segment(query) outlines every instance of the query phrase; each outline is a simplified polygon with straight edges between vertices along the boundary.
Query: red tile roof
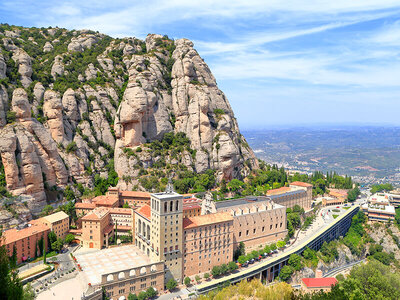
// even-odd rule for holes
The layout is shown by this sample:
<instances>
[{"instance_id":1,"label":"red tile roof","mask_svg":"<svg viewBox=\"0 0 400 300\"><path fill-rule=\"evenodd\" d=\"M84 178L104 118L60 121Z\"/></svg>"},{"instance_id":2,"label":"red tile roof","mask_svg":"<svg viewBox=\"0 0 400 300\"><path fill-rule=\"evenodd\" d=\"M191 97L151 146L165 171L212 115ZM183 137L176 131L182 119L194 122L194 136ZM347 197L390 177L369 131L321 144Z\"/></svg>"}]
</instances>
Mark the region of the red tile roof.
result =
<instances>
[{"instance_id":1,"label":"red tile roof","mask_svg":"<svg viewBox=\"0 0 400 300\"><path fill-rule=\"evenodd\" d=\"M186 218L183 219L183 228L186 229L202 226L209 225L222 222L233 221L233 218L230 213L224 212L220 212L222 213L216 213L198 216Z\"/></svg>"},{"instance_id":2,"label":"red tile roof","mask_svg":"<svg viewBox=\"0 0 400 300\"><path fill-rule=\"evenodd\" d=\"M193 209L201 209L201 206L197 204L191 204L187 205L184 205L183 207L183 211Z\"/></svg>"},{"instance_id":3,"label":"red tile roof","mask_svg":"<svg viewBox=\"0 0 400 300\"><path fill-rule=\"evenodd\" d=\"M195 198L184 198L183 201L183 205L187 204L196 203L200 203L201 201L201 199Z\"/></svg>"},{"instance_id":4,"label":"red tile roof","mask_svg":"<svg viewBox=\"0 0 400 300\"><path fill-rule=\"evenodd\" d=\"M149 205L143 205L143 206L136 210L135 212L140 215L149 220L151 219L151 209Z\"/></svg>"},{"instance_id":5,"label":"red tile roof","mask_svg":"<svg viewBox=\"0 0 400 300\"><path fill-rule=\"evenodd\" d=\"M336 278L330 277L326 277L328 278L302 278L302 280L307 287L310 288L316 288L331 287L331 286L336 284L337 282Z\"/></svg>"},{"instance_id":6,"label":"red tile roof","mask_svg":"<svg viewBox=\"0 0 400 300\"><path fill-rule=\"evenodd\" d=\"M292 185L304 187L312 187L312 184L307 183L298 181L296 181L289 184Z\"/></svg>"},{"instance_id":7,"label":"red tile roof","mask_svg":"<svg viewBox=\"0 0 400 300\"><path fill-rule=\"evenodd\" d=\"M75 203L75 208L80 209L93 209L97 206L93 203Z\"/></svg>"},{"instance_id":8,"label":"red tile roof","mask_svg":"<svg viewBox=\"0 0 400 300\"><path fill-rule=\"evenodd\" d=\"M142 198L146 198L150 199L150 193L146 192L136 191L120 191L120 195L123 197L133 197Z\"/></svg>"},{"instance_id":9,"label":"red tile roof","mask_svg":"<svg viewBox=\"0 0 400 300\"><path fill-rule=\"evenodd\" d=\"M4 244L8 244L16 241L21 240L39 233L44 233L42 232L50 231L50 229L47 225L40 222L40 221L34 220L36 221L30 222L30 226L19 230L15 229L10 229L3 232L4 242ZM2 240L0 240L0 244L2 244Z\"/></svg>"},{"instance_id":10,"label":"red tile roof","mask_svg":"<svg viewBox=\"0 0 400 300\"><path fill-rule=\"evenodd\" d=\"M83 217L82 216L81 220L86 220L84 221L91 220L99 220L106 216L109 212L109 209L105 207L97 207L89 213Z\"/></svg>"},{"instance_id":11,"label":"red tile roof","mask_svg":"<svg viewBox=\"0 0 400 300\"><path fill-rule=\"evenodd\" d=\"M92 198L92 203L93 203L97 206L112 206L116 205L119 201L118 197L114 196L101 195L103 196L98 196L93 199Z\"/></svg>"},{"instance_id":12,"label":"red tile roof","mask_svg":"<svg viewBox=\"0 0 400 300\"><path fill-rule=\"evenodd\" d=\"M269 190L267 191L267 195L272 195L281 194L292 191L290 187L282 187L280 188Z\"/></svg>"}]
</instances>

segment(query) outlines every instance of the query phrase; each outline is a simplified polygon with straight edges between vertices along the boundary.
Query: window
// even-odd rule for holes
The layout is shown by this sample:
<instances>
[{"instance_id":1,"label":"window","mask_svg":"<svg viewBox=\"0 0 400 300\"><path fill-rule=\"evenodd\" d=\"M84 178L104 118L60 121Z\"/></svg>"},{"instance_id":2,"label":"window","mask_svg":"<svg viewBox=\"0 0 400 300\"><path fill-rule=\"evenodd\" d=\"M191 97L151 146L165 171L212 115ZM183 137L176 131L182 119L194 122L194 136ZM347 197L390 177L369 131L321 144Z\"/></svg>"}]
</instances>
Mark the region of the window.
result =
<instances>
[{"instance_id":1,"label":"window","mask_svg":"<svg viewBox=\"0 0 400 300\"><path fill-rule=\"evenodd\" d=\"M247 237L249 234L249 230L247 230L246 233Z\"/></svg>"},{"instance_id":2,"label":"window","mask_svg":"<svg viewBox=\"0 0 400 300\"><path fill-rule=\"evenodd\" d=\"M131 293L133 291L135 291L135 286L131 286L130 289Z\"/></svg>"},{"instance_id":3,"label":"window","mask_svg":"<svg viewBox=\"0 0 400 300\"><path fill-rule=\"evenodd\" d=\"M141 289L147 288L146 287L146 283L140 285Z\"/></svg>"},{"instance_id":4,"label":"window","mask_svg":"<svg viewBox=\"0 0 400 300\"><path fill-rule=\"evenodd\" d=\"M239 233L239 237L241 237L242 233L240 231Z\"/></svg>"}]
</instances>

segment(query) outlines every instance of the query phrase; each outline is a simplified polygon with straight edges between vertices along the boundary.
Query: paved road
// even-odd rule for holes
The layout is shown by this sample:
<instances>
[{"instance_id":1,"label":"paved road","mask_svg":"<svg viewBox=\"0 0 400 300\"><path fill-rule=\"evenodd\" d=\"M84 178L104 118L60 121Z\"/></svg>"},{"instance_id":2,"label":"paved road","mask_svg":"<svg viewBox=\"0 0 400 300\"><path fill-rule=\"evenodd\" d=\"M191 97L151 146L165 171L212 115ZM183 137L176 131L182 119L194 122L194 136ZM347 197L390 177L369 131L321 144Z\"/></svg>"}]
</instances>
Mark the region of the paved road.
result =
<instances>
[{"instance_id":1,"label":"paved road","mask_svg":"<svg viewBox=\"0 0 400 300\"><path fill-rule=\"evenodd\" d=\"M49 261L53 261L58 262L58 268L54 271L44 276L39 278L36 280L32 281L32 285L34 290L44 287L47 282L49 290L53 286L57 285L61 282L65 281L74 277L77 275L78 271L72 273L66 274L65 272L75 267L75 266L70 255L71 251L77 246L68 247L66 252L59 254L53 258L53 257L49 258ZM32 267L38 263L34 264L30 264L23 267ZM61 274L65 274L62 277ZM51 284L49 283L51 280ZM56 278L59 277L61 278Z\"/></svg>"}]
</instances>

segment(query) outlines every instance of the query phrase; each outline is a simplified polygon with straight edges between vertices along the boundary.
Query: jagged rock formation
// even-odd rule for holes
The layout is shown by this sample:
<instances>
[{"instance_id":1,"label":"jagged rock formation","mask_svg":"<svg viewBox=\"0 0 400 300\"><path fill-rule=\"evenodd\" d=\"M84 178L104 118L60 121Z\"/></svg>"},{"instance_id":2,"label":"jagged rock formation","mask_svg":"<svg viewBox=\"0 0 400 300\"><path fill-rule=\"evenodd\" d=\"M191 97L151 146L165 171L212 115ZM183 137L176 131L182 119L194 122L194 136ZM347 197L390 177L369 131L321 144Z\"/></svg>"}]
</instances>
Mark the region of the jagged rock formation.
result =
<instances>
[{"instance_id":1,"label":"jagged rock formation","mask_svg":"<svg viewBox=\"0 0 400 300\"><path fill-rule=\"evenodd\" d=\"M215 169L218 180L237 178L247 175L251 169L257 167L257 159L241 134L232 110L223 92L219 90L215 79L207 65L193 47L193 43L187 39L171 40L164 36L151 34L143 41L133 38L115 39L88 30L72 31L57 28L39 29L2 25L0 31L0 152L8 189L13 194L34 196L30 207L39 209L48 199L57 195L56 191L68 184L81 184L89 188L93 186L95 173L105 178L114 166L119 178L130 178L129 182L119 182L127 189L139 184L140 169L153 169L161 159L174 166L182 165L199 174L210 168ZM150 142L162 139L167 132L184 133L190 141L190 147L172 157L162 157L149 151L139 151L134 155L128 155L139 146L146 150Z\"/></svg>"}]
</instances>

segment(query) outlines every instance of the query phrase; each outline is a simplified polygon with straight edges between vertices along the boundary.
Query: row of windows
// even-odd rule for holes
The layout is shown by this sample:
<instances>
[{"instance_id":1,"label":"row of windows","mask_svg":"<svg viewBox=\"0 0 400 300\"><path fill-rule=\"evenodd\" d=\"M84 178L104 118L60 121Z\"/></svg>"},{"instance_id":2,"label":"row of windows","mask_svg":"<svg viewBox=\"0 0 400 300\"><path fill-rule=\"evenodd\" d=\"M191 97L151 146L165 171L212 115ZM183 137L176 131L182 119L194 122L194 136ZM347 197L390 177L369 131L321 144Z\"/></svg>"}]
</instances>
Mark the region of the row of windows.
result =
<instances>
[{"instance_id":1,"label":"row of windows","mask_svg":"<svg viewBox=\"0 0 400 300\"><path fill-rule=\"evenodd\" d=\"M265 227L263 226L261 230L261 232L264 232L265 231ZM256 228L253 228L253 234L256 234ZM249 234L249 230L246 230L246 236L250 235ZM238 235L240 237L242 236L242 232L240 231ZM278 228L278 224L275 224L275 229L277 229ZM283 226L283 222L282 224L281 222L279 227L281 228ZM274 225L270 225L270 230L272 230L273 226Z\"/></svg>"}]
</instances>

